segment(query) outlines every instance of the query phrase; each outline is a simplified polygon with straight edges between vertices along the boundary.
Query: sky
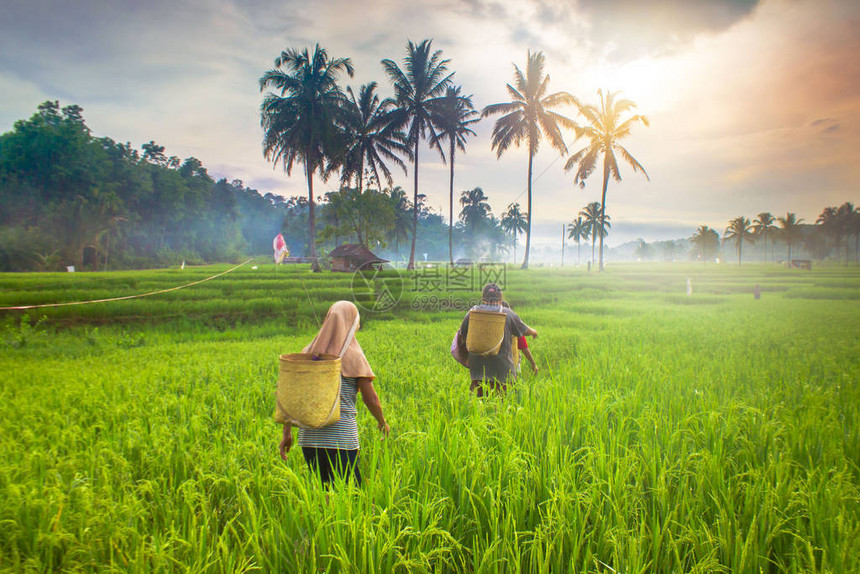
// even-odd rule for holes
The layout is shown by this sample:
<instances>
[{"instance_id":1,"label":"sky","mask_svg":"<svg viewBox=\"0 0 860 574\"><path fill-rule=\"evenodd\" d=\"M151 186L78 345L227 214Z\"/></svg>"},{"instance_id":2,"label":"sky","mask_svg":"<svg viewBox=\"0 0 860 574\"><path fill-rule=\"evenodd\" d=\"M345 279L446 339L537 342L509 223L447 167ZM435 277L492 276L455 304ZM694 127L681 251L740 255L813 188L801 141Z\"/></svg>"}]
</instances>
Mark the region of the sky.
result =
<instances>
[{"instance_id":1,"label":"sky","mask_svg":"<svg viewBox=\"0 0 860 574\"><path fill-rule=\"evenodd\" d=\"M0 21L0 133L11 130L16 120L30 117L45 99L80 105L92 133L139 147L153 139L170 155L199 157L214 178L238 179L264 194L307 195L301 168L289 175L263 157L259 79L283 49L323 46L332 57L349 57L355 67L355 78L342 77L344 87L377 81L384 97L394 93L379 61L388 58L402 64L408 41L432 40L477 108L508 100L505 84L513 81L514 64L524 69L529 50L544 52L550 92L567 91L586 103L597 103L597 89L616 91L637 104L636 112L648 116L651 126L637 125L623 144L646 169L650 180L624 165L621 182L610 181L606 208L612 219L609 247L640 237L648 241L689 237L700 224L723 231L732 217L792 212L812 223L824 207L860 201L860 3L855 0L406 0L313 0L189 0L87 0L3 0ZM563 225L574 219L585 204L601 199L600 169L580 189L563 167L566 160L544 141L534 163L533 245L559 244ZM513 201L526 205L527 150L511 148L499 159L491 148L492 116L475 125L476 135L456 157L455 192L481 186L497 216ZM447 216L448 168L436 152L421 151L419 191L428 195L428 205ZM395 183L412 195L412 166L407 174L395 170ZM572 153L584 145L567 131L564 140ZM336 187L334 180L314 183L319 194ZM559 112L582 122L573 108L559 108Z\"/></svg>"}]
</instances>

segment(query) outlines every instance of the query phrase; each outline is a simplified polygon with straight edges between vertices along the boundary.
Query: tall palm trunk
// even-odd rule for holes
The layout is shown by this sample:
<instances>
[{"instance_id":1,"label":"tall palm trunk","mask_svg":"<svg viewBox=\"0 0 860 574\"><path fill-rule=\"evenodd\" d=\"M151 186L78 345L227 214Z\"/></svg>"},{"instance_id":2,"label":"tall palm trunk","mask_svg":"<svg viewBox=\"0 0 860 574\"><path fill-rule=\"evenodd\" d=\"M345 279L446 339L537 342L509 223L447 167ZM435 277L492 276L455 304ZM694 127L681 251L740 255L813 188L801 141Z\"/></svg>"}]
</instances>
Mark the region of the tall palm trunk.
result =
<instances>
[{"instance_id":1,"label":"tall palm trunk","mask_svg":"<svg viewBox=\"0 0 860 574\"><path fill-rule=\"evenodd\" d=\"M525 249L525 257L522 265L522 269L528 269L528 265L530 250L531 227L532 215L532 184L533 162L533 157L534 153L530 145L528 168L528 202L527 225L527 239Z\"/></svg>"},{"instance_id":2,"label":"tall palm trunk","mask_svg":"<svg viewBox=\"0 0 860 574\"><path fill-rule=\"evenodd\" d=\"M319 271L319 264L317 260L317 256L315 244L315 207L313 195L313 174L312 167L306 159L305 165L308 187L309 212L308 241L312 266L312 271Z\"/></svg>"},{"instance_id":3,"label":"tall palm trunk","mask_svg":"<svg viewBox=\"0 0 860 574\"><path fill-rule=\"evenodd\" d=\"M577 265L578 266L582 265L581 264L581 244L579 239L577 239L578 252Z\"/></svg>"},{"instance_id":4,"label":"tall palm trunk","mask_svg":"<svg viewBox=\"0 0 860 574\"><path fill-rule=\"evenodd\" d=\"M453 192L454 166L455 144L453 136L450 140L450 175L449 198L449 258L452 266L454 262L453 257Z\"/></svg>"},{"instance_id":5,"label":"tall palm trunk","mask_svg":"<svg viewBox=\"0 0 860 574\"><path fill-rule=\"evenodd\" d=\"M366 247L367 247L366 243L362 240L361 235L361 211L357 210L356 214L357 222L356 226L357 230L357 234L358 242ZM358 187L358 191L359 197L362 193L363 179L363 168L364 160L363 162L363 155L359 166L359 172L357 180ZM336 238L335 248L338 244L337 239Z\"/></svg>"},{"instance_id":6,"label":"tall palm trunk","mask_svg":"<svg viewBox=\"0 0 860 574\"><path fill-rule=\"evenodd\" d=\"M604 244L605 216L606 196L608 186L609 168L604 155L604 173L600 215L599 220L600 227L599 248L599 272L604 270L603 252Z\"/></svg>"},{"instance_id":7,"label":"tall palm trunk","mask_svg":"<svg viewBox=\"0 0 860 574\"><path fill-rule=\"evenodd\" d=\"M412 242L409 262L407 268L409 270L415 269L415 257L418 217L418 159L420 138L416 137L415 148L414 175L414 190L413 213L413 227Z\"/></svg>"},{"instance_id":8,"label":"tall palm trunk","mask_svg":"<svg viewBox=\"0 0 860 574\"><path fill-rule=\"evenodd\" d=\"M595 248L596 238L595 229L593 225L592 227L592 246L591 261L591 265L593 266L595 262Z\"/></svg>"},{"instance_id":9,"label":"tall palm trunk","mask_svg":"<svg viewBox=\"0 0 860 574\"><path fill-rule=\"evenodd\" d=\"M740 267L741 265L742 251L742 246L743 242L742 238L738 238L738 263Z\"/></svg>"},{"instance_id":10,"label":"tall palm trunk","mask_svg":"<svg viewBox=\"0 0 860 574\"><path fill-rule=\"evenodd\" d=\"M517 242L518 244L517 233L517 229L515 226L514 231L514 257L513 259L515 264L517 258L516 256Z\"/></svg>"}]
</instances>

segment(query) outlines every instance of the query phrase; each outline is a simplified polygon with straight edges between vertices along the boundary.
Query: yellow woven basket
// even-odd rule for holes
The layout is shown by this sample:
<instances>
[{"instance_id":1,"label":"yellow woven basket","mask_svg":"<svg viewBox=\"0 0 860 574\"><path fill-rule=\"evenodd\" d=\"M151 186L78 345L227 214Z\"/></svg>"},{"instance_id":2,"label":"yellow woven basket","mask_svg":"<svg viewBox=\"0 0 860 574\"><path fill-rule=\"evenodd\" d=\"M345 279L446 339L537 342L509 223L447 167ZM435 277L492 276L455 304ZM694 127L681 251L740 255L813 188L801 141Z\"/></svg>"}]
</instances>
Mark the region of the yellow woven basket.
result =
<instances>
[{"instance_id":1,"label":"yellow woven basket","mask_svg":"<svg viewBox=\"0 0 860 574\"><path fill-rule=\"evenodd\" d=\"M469 314L469 324L466 345L470 353L486 356L497 355L504 338L506 317L504 313L473 310Z\"/></svg>"},{"instance_id":2,"label":"yellow woven basket","mask_svg":"<svg viewBox=\"0 0 860 574\"><path fill-rule=\"evenodd\" d=\"M280 369L276 397L277 402L274 417L276 422L289 423L304 428L320 428L338 421L340 414L341 359L333 355L321 355L316 359L310 354L293 353L280 355Z\"/></svg>"}]
</instances>

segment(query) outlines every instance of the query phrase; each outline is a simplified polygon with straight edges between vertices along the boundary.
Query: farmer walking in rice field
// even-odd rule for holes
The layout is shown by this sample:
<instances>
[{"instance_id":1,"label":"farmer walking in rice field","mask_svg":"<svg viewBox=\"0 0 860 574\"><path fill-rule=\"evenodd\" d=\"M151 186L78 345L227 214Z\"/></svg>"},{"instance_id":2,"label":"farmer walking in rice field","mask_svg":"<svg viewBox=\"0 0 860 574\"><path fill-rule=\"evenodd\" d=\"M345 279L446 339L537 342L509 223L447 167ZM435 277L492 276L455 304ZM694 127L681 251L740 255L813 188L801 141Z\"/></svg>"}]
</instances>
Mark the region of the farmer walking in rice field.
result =
<instances>
[{"instance_id":1,"label":"farmer walking in rice field","mask_svg":"<svg viewBox=\"0 0 860 574\"><path fill-rule=\"evenodd\" d=\"M342 349L346 348L341 358L340 417L338 421L322 428L304 428L299 430L298 443L310 468L319 474L324 485L328 485L337 476L352 479L357 486L361 486L361 477L358 465L359 453L359 443L356 419L356 399L359 392L365 405L377 421L377 427L383 434L383 439L388 436L389 428L383 413L380 401L373 385L375 376L354 334L360 321L358 309L350 301L338 301L331 306L318 333L311 343L303 349L303 353L315 356L341 354ZM286 422L283 426L283 435L279 445L281 457L284 461L293 443L291 424Z\"/></svg>"},{"instance_id":2,"label":"farmer walking in rice field","mask_svg":"<svg viewBox=\"0 0 860 574\"><path fill-rule=\"evenodd\" d=\"M483 288L481 304L472 307L463 319L456 340L456 345L461 349L466 348L468 352L468 364L471 380L470 391L474 391L478 397L483 397L486 388L502 392L506 391L508 381L516 378L516 369L512 354L512 345L517 338L524 336L537 337L537 332L522 321L516 312L502 305L502 290L496 283L490 283ZM495 344L491 342L486 350L477 350L469 347L470 317L475 316L474 312L496 314L504 314L504 325L501 331Z\"/></svg>"}]
</instances>

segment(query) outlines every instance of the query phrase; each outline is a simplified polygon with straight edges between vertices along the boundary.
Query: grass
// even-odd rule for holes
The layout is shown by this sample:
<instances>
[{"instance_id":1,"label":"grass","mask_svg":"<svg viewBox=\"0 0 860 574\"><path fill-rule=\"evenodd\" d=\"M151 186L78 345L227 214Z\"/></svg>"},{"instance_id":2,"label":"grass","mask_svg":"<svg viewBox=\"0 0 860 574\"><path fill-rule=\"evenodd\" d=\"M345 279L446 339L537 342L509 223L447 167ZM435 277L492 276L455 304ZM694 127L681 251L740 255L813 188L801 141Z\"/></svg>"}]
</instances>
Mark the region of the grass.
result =
<instances>
[{"instance_id":1,"label":"grass","mask_svg":"<svg viewBox=\"0 0 860 574\"><path fill-rule=\"evenodd\" d=\"M802 272L766 266L617 265L602 275L572 269L507 271L507 298L540 335L531 346L542 372L522 377L504 399L476 400L468 394L468 375L447 353L462 312L420 302L426 294L455 306L475 296L472 291L406 292L399 306L379 315L364 313L359 339L378 377L376 383L393 434L380 443L370 414L360 408L363 491L341 486L326 494L295 452L285 464L277 455L278 429L270 419L278 353L296 351L312 337L317 319L335 299L349 298L349 276L246 268L198 286L147 299L30 311L28 317L5 312L0 364L0 571L563 572L860 572L860 346L859 269L828 268ZM7 275L0 277L0 306L43 300L50 302L131 294L187 283L229 268L225 267L132 273ZM757 283L763 298L751 296Z\"/></svg>"}]
</instances>

